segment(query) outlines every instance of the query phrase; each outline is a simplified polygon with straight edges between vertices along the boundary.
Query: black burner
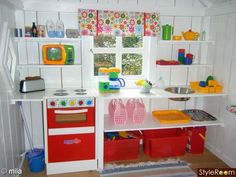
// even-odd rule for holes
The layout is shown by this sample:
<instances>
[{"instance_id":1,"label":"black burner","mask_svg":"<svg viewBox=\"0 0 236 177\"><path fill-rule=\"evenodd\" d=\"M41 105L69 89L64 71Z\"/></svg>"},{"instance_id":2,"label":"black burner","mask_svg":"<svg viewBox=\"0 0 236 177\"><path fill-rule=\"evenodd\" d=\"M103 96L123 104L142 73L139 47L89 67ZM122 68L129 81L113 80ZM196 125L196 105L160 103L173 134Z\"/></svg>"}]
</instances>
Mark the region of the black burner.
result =
<instances>
[{"instance_id":1,"label":"black burner","mask_svg":"<svg viewBox=\"0 0 236 177\"><path fill-rule=\"evenodd\" d=\"M76 93L76 95L86 95L88 93L83 92L80 92Z\"/></svg>"},{"instance_id":2,"label":"black burner","mask_svg":"<svg viewBox=\"0 0 236 177\"><path fill-rule=\"evenodd\" d=\"M66 92L66 90L62 89L58 89L60 90L56 90L56 92Z\"/></svg>"},{"instance_id":3,"label":"black burner","mask_svg":"<svg viewBox=\"0 0 236 177\"><path fill-rule=\"evenodd\" d=\"M75 89L77 90L73 90L76 92L86 92L86 89Z\"/></svg>"},{"instance_id":4,"label":"black burner","mask_svg":"<svg viewBox=\"0 0 236 177\"><path fill-rule=\"evenodd\" d=\"M59 96L65 96L70 94L66 93L60 92L62 93L57 92L59 93L55 93L52 95Z\"/></svg>"}]
</instances>

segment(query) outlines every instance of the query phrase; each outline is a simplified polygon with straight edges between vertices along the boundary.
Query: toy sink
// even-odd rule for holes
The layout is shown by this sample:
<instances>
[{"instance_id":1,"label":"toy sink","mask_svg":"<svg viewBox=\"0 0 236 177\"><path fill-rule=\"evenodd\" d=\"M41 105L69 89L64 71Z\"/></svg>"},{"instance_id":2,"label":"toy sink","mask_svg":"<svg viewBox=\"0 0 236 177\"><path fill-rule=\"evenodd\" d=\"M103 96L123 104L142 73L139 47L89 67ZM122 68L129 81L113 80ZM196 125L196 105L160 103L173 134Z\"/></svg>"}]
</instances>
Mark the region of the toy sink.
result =
<instances>
[{"instance_id":1,"label":"toy sink","mask_svg":"<svg viewBox=\"0 0 236 177\"><path fill-rule=\"evenodd\" d=\"M194 90L190 89L191 88L181 87L169 87L165 88L165 91L175 94L190 94L194 93ZM190 99L190 97L182 97L180 98L168 98L175 101L186 101Z\"/></svg>"}]
</instances>

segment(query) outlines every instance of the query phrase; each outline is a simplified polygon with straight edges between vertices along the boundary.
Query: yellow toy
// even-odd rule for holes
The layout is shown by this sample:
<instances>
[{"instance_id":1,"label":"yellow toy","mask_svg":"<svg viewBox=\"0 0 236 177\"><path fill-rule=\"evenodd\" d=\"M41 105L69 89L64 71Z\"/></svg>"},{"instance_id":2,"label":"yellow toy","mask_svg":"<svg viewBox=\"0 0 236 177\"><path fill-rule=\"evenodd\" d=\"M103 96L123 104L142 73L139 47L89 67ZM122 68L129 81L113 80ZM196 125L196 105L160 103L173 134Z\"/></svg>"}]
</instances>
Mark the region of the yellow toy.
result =
<instances>
[{"instance_id":1,"label":"yellow toy","mask_svg":"<svg viewBox=\"0 0 236 177\"><path fill-rule=\"evenodd\" d=\"M182 34L185 40L197 40L199 35L199 33L197 32L193 32L190 28L190 30L186 32L182 32Z\"/></svg>"}]
</instances>

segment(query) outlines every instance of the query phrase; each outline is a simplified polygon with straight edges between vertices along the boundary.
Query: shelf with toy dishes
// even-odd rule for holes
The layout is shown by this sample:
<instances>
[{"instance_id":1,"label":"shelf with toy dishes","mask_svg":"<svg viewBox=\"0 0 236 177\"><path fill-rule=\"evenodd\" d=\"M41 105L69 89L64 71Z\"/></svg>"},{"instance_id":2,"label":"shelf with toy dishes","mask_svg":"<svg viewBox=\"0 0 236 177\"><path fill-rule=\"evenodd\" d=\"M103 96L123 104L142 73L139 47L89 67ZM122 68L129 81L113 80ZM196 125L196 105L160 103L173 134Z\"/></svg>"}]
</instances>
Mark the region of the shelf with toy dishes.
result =
<instances>
[{"instance_id":1,"label":"shelf with toy dishes","mask_svg":"<svg viewBox=\"0 0 236 177\"><path fill-rule=\"evenodd\" d=\"M200 34L197 32L192 31L192 29L187 30L189 31L184 32L183 31L181 35L173 35L174 31L174 30L173 26L172 26L168 24L162 26L162 40L158 40L158 43L163 44L214 44L214 41L211 41L205 40L206 35L205 31L201 31L203 32Z\"/></svg>"},{"instance_id":2,"label":"shelf with toy dishes","mask_svg":"<svg viewBox=\"0 0 236 177\"><path fill-rule=\"evenodd\" d=\"M204 40L158 40L158 43L161 44L175 44L173 45L178 44L191 44L189 45L196 44L210 44L214 45L215 43L214 41L210 41L206 40L202 41Z\"/></svg>"},{"instance_id":3,"label":"shelf with toy dishes","mask_svg":"<svg viewBox=\"0 0 236 177\"><path fill-rule=\"evenodd\" d=\"M82 40L82 38L81 37L75 38L58 38L42 37L15 37L15 42L20 42L24 41L31 42L72 42L74 43Z\"/></svg>"},{"instance_id":4,"label":"shelf with toy dishes","mask_svg":"<svg viewBox=\"0 0 236 177\"><path fill-rule=\"evenodd\" d=\"M145 120L142 123L138 124L134 123L130 120L126 120L128 121L124 124L120 125L115 124L113 120L113 119L110 118L109 115L105 115L104 120L107 120L105 121L104 122L104 132L124 131L139 130L159 129L174 128L194 127L207 126L213 126L218 125L223 126L224 124L223 122L219 120L209 121L196 121L190 120L189 122L185 123L178 123L164 124L159 122L152 114L153 113L147 113Z\"/></svg>"},{"instance_id":5,"label":"shelf with toy dishes","mask_svg":"<svg viewBox=\"0 0 236 177\"><path fill-rule=\"evenodd\" d=\"M188 68L207 67L212 68L212 65L210 64L194 64L196 63L190 64L181 64L180 62L173 60L157 60L156 63L156 67L165 68Z\"/></svg>"},{"instance_id":6,"label":"shelf with toy dishes","mask_svg":"<svg viewBox=\"0 0 236 177\"><path fill-rule=\"evenodd\" d=\"M82 68L82 65L80 64L64 65L53 65L37 64L21 64L17 66L18 69L31 68Z\"/></svg>"}]
</instances>

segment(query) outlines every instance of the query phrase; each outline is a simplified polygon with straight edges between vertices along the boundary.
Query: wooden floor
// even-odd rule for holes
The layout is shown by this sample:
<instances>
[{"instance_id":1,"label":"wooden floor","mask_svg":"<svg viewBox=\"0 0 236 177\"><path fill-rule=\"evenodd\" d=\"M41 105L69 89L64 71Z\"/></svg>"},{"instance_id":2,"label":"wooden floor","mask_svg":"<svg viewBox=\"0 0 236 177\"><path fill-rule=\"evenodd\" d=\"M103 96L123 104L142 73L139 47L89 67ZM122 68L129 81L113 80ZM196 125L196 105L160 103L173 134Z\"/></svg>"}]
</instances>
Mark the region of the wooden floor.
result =
<instances>
[{"instance_id":1,"label":"wooden floor","mask_svg":"<svg viewBox=\"0 0 236 177\"><path fill-rule=\"evenodd\" d=\"M178 159L186 161L189 164L193 171L197 172L197 168L227 168L228 166L222 161L205 148L205 152L202 154L197 155L186 153L187 154L181 157L173 158L170 159ZM99 177L99 176L98 172L94 171L86 171L88 172L71 173L56 175L50 175L50 177ZM159 161L168 160L166 159L153 159L148 157L142 153L139 154L139 159L136 160L115 162L118 164L125 164L142 162L149 161ZM45 171L38 173L31 173L28 168L27 162L24 163L24 164L22 177L43 177L47 176Z\"/></svg>"}]
</instances>

